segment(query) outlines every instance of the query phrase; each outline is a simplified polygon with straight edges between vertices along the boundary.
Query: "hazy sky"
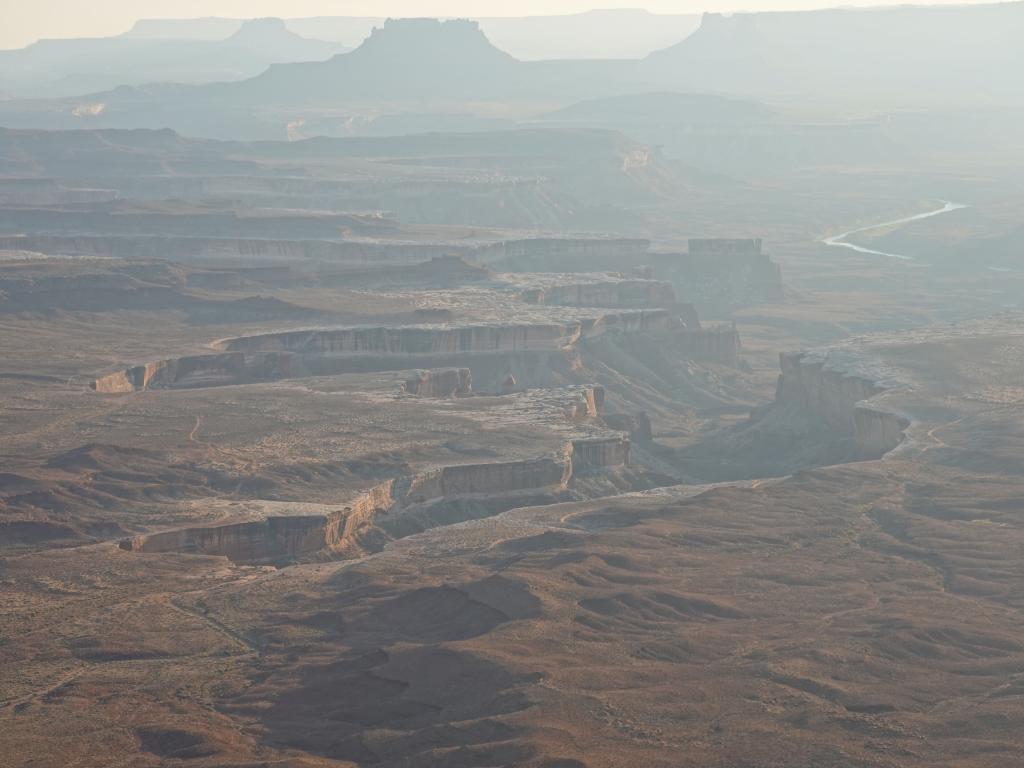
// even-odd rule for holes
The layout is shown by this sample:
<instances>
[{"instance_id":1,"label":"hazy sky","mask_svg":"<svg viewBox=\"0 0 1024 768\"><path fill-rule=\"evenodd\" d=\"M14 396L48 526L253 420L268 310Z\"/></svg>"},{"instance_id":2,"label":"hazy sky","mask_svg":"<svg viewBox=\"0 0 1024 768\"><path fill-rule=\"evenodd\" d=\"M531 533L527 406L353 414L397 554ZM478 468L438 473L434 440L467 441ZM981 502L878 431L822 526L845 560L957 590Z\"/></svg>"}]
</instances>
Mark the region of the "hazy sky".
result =
<instances>
[{"instance_id":1,"label":"hazy sky","mask_svg":"<svg viewBox=\"0 0 1024 768\"><path fill-rule=\"evenodd\" d=\"M834 5L885 5L884 0L755 0L645 0L631 3L625 0L432 0L0 0L0 48L20 47L42 37L104 36L125 32L137 18L185 18L201 16L224 16L242 18L262 16L361 15L372 16L512 16L579 12L593 8L642 7L661 13L812 8ZM931 0L935 2L961 2L965 0Z\"/></svg>"}]
</instances>

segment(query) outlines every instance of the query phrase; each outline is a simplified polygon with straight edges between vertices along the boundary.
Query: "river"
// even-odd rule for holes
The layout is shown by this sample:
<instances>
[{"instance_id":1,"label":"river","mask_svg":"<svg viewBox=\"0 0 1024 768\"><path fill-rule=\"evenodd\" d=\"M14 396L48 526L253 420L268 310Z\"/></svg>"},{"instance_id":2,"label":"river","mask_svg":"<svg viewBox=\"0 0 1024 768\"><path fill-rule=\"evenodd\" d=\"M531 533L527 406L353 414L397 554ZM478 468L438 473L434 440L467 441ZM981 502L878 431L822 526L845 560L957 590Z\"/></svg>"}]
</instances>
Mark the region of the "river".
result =
<instances>
[{"instance_id":1,"label":"river","mask_svg":"<svg viewBox=\"0 0 1024 768\"><path fill-rule=\"evenodd\" d=\"M885 252L871 249L852 243L846 242L846 238L859 233L902 225L908 223L929 218L968 207L962 204L945 201L942 207L934 210L894 220L866 226L825 238L822 242L829 246L847 248L860 253L881 256L903 260L914 260L911 256Z\"/></svg>"}]
</instances>

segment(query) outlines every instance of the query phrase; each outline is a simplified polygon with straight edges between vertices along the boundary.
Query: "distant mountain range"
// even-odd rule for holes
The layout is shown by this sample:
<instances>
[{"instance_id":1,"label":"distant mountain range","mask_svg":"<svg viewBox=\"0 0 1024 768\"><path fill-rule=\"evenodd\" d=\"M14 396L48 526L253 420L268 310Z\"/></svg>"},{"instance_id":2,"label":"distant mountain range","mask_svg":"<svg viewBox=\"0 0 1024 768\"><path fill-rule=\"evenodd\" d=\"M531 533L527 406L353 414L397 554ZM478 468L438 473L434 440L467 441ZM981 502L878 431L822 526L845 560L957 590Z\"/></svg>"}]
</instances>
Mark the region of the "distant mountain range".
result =
<instances>
[{"instance_id":1,"label":"distant mountain range","mask_svg":"<svg viewBox=\"0 0 1024 768\"><path fill-rule=\"evenodd\" d=\"M352 52L316 61L274 64L258 75L244 80L195 86L154 84L113 89L71 99L0 101L0 124L12 127L170 127L188 135L248 139L300 138L321 134L345 136L407 130L489 130L550 113L580 101L615 97L621 100L576 108L620 111L611 119L564 112L557 121L614 127L650 109L649 118L664 124L693 123L691 116L712 102L686 104L678 98L623 97L662 91L741 96L749 101L714 101L720 119L732 110L737 124L763 125L768 117L761 106L749 107L750 99L813 118L877 114L892 110L975 108L980 105L1016 106L1024 103L1024 2L997 5L850 10L705 16L699 30L675 45L641 59L521 61L493 44L475 21L389 20ZM245 27L224 43L194 41L191 45L216 47L249 37L307 45L311 40L293 39L280 21ZM148 40L146 46L182 46L180 42Z\"/></svg>"},{"instance_id":2,"label":"distant mountain range","mask_svg":"<svg viewBox=\"0 0 1024 768\"><path fill-rule=\"evenodd\" d=\"M240 80L258 75L273 63L324 60L350 49L339 43L304 38L289 30L280 19L256 19L242 24L222 39L150 39L127 36L110 38L43 40L20 50L0 51L0 89L9 95L27 98L61 97L111 89L124 85L139 85L156 82L197 83Z\"/></svg>"},{"instance_id":3,"label":"distant mountain range","mask_svg":"<svg viewBox=\"0 0 1024 768\"><path fill-rule=\"evenodd\" d=\"M474 17L487 37L499 48L522 60L585 58L639 58L680 41L693 32L700 24L700 14L654 14L641 9L604 9L566 15L511 17ZM387 20L383 17L331 16L285 19L286 27L304 37L339 42L353 48L361 44L375 28L383 26ZM136 39L220 39L234 33L241 23L238 19L208 18L181 20L146 19L138 21L125 37Z\"/></svg>"},{"instance_id":4,"label":"distant mountain range","mask_svg":"<svg viewBox=\"0 0 1024 768\"><path fill-rule=\"evenodd\" d=\"M644 76L681 89L689 88L792 102L812 100L825 103L883 107L1024 104L1024 2L1009 2L989 5L919 6L722 15L706 14L697 32L670 48L650 54L643 63Z\"/></svg>"}]
</instances>

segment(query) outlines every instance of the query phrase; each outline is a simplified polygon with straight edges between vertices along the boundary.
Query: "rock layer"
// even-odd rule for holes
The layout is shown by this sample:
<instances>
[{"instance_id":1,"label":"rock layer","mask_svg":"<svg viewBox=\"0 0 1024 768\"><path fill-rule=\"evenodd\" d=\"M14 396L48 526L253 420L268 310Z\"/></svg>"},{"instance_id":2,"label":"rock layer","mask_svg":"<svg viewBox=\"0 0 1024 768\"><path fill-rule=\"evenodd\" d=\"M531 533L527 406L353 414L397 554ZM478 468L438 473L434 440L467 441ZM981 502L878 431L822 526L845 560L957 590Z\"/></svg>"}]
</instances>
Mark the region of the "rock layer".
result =
<instances>
[{"instance_id":1,"label":"rock layer","mask_svg":"<svg viewBox=\"0 0 1024 768\"><path fill-rule=\"evenodd\" d=\"M865 372L845 368L827 357L804 352L780 354L780 375L777 387L776 404L805 410L824 423L836 436L851 439L854 447L854 458L876 458L894 449L902 442L909 420L899 414L886 410L877 403L878 396L888 391L892 387Z\"/></svg>"},{"instance_id":2,"label":"rock layer","mask_svg":"<svg viewBox=\"0 0 1024 768\"><path fill-rule=\"evenodd\" d=\"M262 520L209 527L189 528L133 537L120 541L120 549L136 552L172 552L224 556L236 562L285 565L295 562L356 556L379 550L389 541L438 525L494 514L516 506L548 503L573 497L568 491L577 473L590 474L626 468L630 460L630 440L623 435L572 440L557 454L533 459L448 466L409 477L386 481L361 495L348 506L326 515L268 517Z\"/></svg>"},{"instance_id":3,"label":"rock layer","mask_svg":"<svg viewBox=\"0 0 1024 768\"><path fill-rule=\"evenodd\" d=\"M669 352L680 358L734 365L738 363L739 339L736 329L722 326L693 331L673 312L664 309L613 313L567 323L452 326L376 327L290 331L229 339L219 342L222 352L167 360L134 367L96 379L91 386L100 393L122 393L155 388L185 388L239 384L320 375L443 367L465 367L484 391L505 392L510 375L517 387L550 382L553 372L571 365L566 357L606 340L629 336L656 358Z\"/></svg>"}]
</instances>

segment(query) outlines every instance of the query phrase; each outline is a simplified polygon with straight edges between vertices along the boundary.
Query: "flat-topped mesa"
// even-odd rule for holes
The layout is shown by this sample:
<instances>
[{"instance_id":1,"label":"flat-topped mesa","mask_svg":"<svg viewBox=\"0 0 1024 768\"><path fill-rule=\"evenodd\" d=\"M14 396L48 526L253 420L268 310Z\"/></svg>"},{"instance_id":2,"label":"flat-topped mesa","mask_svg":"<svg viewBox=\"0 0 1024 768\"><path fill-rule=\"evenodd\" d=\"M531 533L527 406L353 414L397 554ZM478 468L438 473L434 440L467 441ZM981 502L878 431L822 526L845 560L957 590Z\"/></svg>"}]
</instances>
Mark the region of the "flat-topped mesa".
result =
<instances>
[{"instance_id":1,"label":"flat-topped mesa","mask_svg":"<svg viewBox=\"0 0 1024 768\"><path fill-rule=\"evenodd\" d=\"M692 329L671 309L611 312L590 318L559 323L456 326L367 327L289 331L226 339L217 343L222 352L167 360L134 367L96 379L91 388L104 393L122 393L148 389L218 386L305 377L429 368L467 368L479 391L504 392L525 386L554 385L553 371L571 367L574 354L600 342L632 336L640 349L662 356L667 352L689 359L735 365L738 358L738 335L734 328Z\"/></svg>"},{"instance_id":2,"label":"flat-topped mesa","mask_svg":"<svg viewBox=\"0 0 1024 768\"><path fill-rule=\"evenodd\" d=\"M580 399L570 404L566 411L567 418L575 422L594 420L614 430L627 433L631 441L647 444L653 440L653 432L650 420L644 411L636 411L632 413L605 413L605 389L601 386L595 385L584 390ZM628 463L628 455L624 462Z\"/></svg>"},{"instance_id":3,"label":"flat-topped mesa","mask_svg":"<svg viewBox=\"0 0 1024 768\"><path fill-rule=\"evenodd\" d=\"M629 438L617 435L603 438L578 439L566 444L561 451L546 457L443 467L410 477L389 480L367 491L346 507L325 515L276 516L254 521L162 532L125 539L118 544L122 550L147 553L168 552L223 556L240 563L285 565L297 562L359 556L382 549L387 542L433 527L496 514L518 506L553 503L575 497L568 490L578 472L590 477L604 470L617 470L629 465Z\"/></svg>"},{"instance_id":4,"label":"flat-topped mesa","mask_svg":"<svg viewBox=\"0 0 1024 768\"><path fill-rule=\"evenodd\" d=\"M683 294L683 298L695 298L702 296L728 295L734 303L782 300L784 293L780 268L763 249L762 239L758 238L741 239L731 238L695 238L688 240L688 253L675 255L675 269L681 274L690 275L691 286ZM677 288L681 281L675 280Z\"/></svg>"},{"instance_id":5,"label":"flat-topped mesa","mask_svg":"<svg viewBox=\"0 0 1024 768\"><path fill-rule=\"evenodd\" d=\"M420 356L484 352L488 353L503 352L551 351L561 349L573 342L580 332L580 323L519 324L442 327L365 327L281 332L229 339L219 343L224 350L249 353L275 351L340 356L383 355L408 357L411 361Z\"/></svg>"},{"instance_id":6,"label":"flat-topped mesa","mask_svg":"<svg viewBox=\"0 0 1024 768\"><path fill-rule=\"evenodd\" d=\"M879 457L896 448L904 440L904 432L911 422L903 416L885 409L877 403L877 397L892 389L892 385L872 375L870 371L844 366L827 356L801 352L780 354L780 375L777 386L776 404L806 411L825 424L837 438L853 440L854 459Z\"/></svg>"},{"instance_id":7,"label":"flat-topped mesa","mask_svg":"<svg viewBox=\"0 0 1024 768\"><path fill-rule=\"evenodd\" d=\"M781 300L784 295L780 269L763 250L761 239L696 238L689 241L688 251L683 253L650 249L650 242L643 240L585 239L578 240L553 238L517 241L480 246L472 257L505 272L561 273L568 272L631 271L646 278L656 277L671 283L679 300L696 304L702 311L723 312L735 307L760 302Z\"/></svg>"},{"instance_id":8,"label":"flat-topped mesa","mask_svg":"<svg viewBox=\"0 0 1024 768\"><path fill-rule=\"evenodd\" d=\"M420 243L352 240L340 241L313 239L281 239L234 237L209 237L181 235L91 235L87 234L67 235L34 234L0 237L0 249L19 249L54 255L107 256L131 259L154 258L186 263L197 261L204 264L217 263L224 265L291 264L298 267L315 262L338 265L372 267L420 264L453 255L472 256L472 250L441 243Z\"/></svg>"},{"instance_id":9,"label":"flat-topped mesa","mask_svg":"<svg viewBox=\"0 0 1024 768\"><path fill-rule=\"evenodd\" d=\"M119 545L122 550L151 553L170 552L227 557L237 563L281 563L315 555L325 547L325 529L328 518L322 515L291 517L287 516L269 517L264 520L209 527L197 527L140 536L122 540Z\"/></svg>"},{"instance_id":10,"label":"flat-topped mesa","mask_svg":"<svg viewBox=\"0 0 1024 768\"><path fill-rule=\"evenodd\" d=\"M406 380L404 387L405 392L422 397L437 398L443 398L465 396L472 394L472 376L469 368L448 368L417 371L415 376Z\"/></svg>"}]
</instances>

